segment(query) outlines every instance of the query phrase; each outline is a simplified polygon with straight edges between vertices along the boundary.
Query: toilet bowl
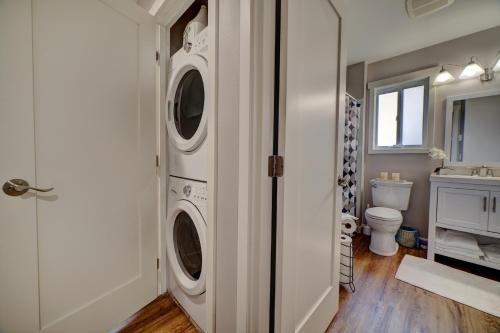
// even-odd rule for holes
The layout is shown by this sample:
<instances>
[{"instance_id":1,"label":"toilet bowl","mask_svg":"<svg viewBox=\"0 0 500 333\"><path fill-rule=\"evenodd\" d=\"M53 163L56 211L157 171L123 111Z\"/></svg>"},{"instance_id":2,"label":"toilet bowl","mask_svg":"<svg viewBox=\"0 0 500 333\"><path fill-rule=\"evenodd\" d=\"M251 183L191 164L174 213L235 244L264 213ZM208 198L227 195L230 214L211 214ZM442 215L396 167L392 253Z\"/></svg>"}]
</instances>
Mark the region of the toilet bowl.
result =
<instances>
[{"instance_id":1,"label":"toilet bowl","mask_svg":"<svg viewBox=\"0 0 500 333\"><path fill-rule=\"evenodd\" d=\"M399 211L394 209L382 207L374 207L366 210L365 214L366 222L371 228L371 240L369 250L379 255L386 256L392 256L396 254L399 247L395 239L396 234L403 221L403 217Z\"/></svg>"},{"instance_id":2,"label":"toilet bowl","mask_svg":"<svg viewBox=\"0 0 500 333\"><path fill-rule=\"evenodd\" d=\"M408 209L411 190L413 183L405 180L390 180L372 179L370 182L372 190L373 205L376 207L368 208L365 212L366 223L371 227L371 240L369 249L376 254L384 256L391 256L396 254L399 247L395 239L396 234L403 221L403 217L401 212Z\"/></svg>"}]
</instances>

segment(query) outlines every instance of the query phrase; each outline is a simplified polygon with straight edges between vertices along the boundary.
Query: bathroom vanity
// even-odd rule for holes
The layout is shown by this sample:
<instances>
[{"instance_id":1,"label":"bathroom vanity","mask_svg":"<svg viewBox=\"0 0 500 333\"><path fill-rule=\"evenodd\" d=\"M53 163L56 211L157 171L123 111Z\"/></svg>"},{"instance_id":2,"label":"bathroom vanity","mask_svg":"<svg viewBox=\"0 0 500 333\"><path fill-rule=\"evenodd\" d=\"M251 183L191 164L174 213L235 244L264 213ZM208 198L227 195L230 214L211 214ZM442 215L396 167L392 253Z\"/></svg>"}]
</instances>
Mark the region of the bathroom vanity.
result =
<instances>
[{"instance_id":1,"label":"bathroom vanity","mask_svg":"<svg viewBox=\"0 0 500 333\"><path fill-rule=\"evenodd\" d=\"M500 265L491 263L481 259L475 259L436 249L435 244L436 231L440 228L465 232L477 235L479 239L485 242L492 238L489 242L496 242L496 238L500 243L500 177L486 177L459 175L438 175L434 174L430 177L431 185L428 247L428 259L434 260L435 253L493 268L500 269Z\"/></svg>"},{"instance_id":2,"label":"bathroom vanity","mask_svg":"<svg viewBox=\"0 0 500 333\"><path fill-rule=\"evenodd\" d=\"M449 174L431 174L430 179L431 184L430 197L428 247L428 259L434 260L436 254L442 255L500 270L500 263L487 260L482 256L475 258L444 249L440 246L436 247L437 234L443 231L453 230L473 235L479 245L484 244L500 243L500 136L497 128L500 121L500 92L487 92L447 98L445 149L448 158L445 162L446 169L441 171Z\"/></svg>"}]
</instances>

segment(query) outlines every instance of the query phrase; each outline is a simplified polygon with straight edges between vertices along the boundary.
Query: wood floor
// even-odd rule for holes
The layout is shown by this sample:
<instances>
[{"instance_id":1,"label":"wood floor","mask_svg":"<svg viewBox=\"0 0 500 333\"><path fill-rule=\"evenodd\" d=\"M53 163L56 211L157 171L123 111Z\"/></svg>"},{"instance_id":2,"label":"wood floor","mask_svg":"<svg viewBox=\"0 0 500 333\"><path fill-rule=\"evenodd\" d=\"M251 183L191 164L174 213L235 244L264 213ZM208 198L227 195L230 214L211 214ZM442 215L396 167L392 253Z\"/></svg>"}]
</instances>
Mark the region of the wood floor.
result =
<instances>
[{"instance_id":1,"label":"wood floor","mask_svg":"<svg viewBox=\"0 0 500 333\"><path fill-rule=\"evenodd\" d=\"M423 257L425 253L421 250L401 248L396 256L384 257L373 254L368 248L370 238L360 235L354 238L355 254L355 278L356 292L352 293L341 287L339 311L327 331L329 333L339 332L348 333L354 332L363 333L473 333L500 333L500 319L469 307L402 282L394 278L396 270L405 254ZM193 333L197 331L186 316L167 294L160 297L120 325L112 332L131 333L154 333L164 332ZM442 257L437 260L454 267L469 271L499 281L500 275L497 271L463 263Z\"/></svg>"},{"instance_id":2,"label":"wood floor","mask_svg":"<svg viewBox=\"0 0 500 333\"><path fill-rule=\"evenodd\" d=\"M368 249L369 237L359 235L354 239L355 253L355 282L356 290L354 294L341 287L339 311L326 332L393 333L433 332L440 333L479 333L483 332L500 333L500 318L489 315L470 307L458 303L395 279L395 274L400 263L405 254L424 257L425 251L401 247L396 256L390 257L384 257L373 254ZM499 281L500 275L498 271L484 268L480 266L465 264L440 257L437 261Z\"/></svg>"},{"instance_id":3,"label":"wood floor","mask_svg":"<svg viewBox=\"0 0 500 333\"><path fill-rule=\"evenodd\" d=\"M135 314L121 324L110 332L117 333L183 333L196 333L198 331L188 318L172 299L170 296L165 294L159 297Z\"/></svg>"}]
</instances>

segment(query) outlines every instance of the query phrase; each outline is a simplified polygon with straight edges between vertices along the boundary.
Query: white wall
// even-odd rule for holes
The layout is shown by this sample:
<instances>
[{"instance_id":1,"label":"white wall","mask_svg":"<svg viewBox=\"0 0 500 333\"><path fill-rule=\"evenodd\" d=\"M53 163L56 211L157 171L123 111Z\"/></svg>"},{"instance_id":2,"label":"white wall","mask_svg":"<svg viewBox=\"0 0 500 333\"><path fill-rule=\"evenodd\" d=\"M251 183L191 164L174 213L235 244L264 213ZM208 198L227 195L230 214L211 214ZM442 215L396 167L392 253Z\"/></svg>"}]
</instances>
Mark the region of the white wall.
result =
<instances>
[{"instance_id":1,"label":"white wall","mask_svg":"<svg viewBox=\"0 0 500 333\"><path fill-rule=\"evenodd\" d=\"M465 101L465 105L463 162L470 162L479 164L487 162L500 162L500 95L469 99Z\"/></svg>"},{"instance_id":2,"label":"white wall","mask_svg":"<svg viewBox=\"0 0 500 333\"><path fill-rule=\"evenodd\" d=\"M239 104L239 50L240 2L233 0L219 0L219 63L218 120L217 148L218 152L217 171L218 176L217 191L217 224L216 237L217 241L216 266L216 325L215 332L236 332L237 277L238 221L238 144L239 120L238 116Z\"/></svg>"}]
</instances>

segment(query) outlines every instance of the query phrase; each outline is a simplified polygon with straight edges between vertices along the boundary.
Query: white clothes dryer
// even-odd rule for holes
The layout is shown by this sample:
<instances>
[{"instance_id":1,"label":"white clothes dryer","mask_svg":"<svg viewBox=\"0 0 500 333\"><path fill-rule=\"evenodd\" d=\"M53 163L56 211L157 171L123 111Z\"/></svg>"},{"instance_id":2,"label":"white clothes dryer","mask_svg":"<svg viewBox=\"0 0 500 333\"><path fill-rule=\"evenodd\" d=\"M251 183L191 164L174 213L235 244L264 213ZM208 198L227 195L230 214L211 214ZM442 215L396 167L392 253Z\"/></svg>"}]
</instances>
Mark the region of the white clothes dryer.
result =
<instances>
[{"instance_id":1,"label":"white clothes dryer","mask_svg":"<svg viewBox=\"0 0 500 333\"><path fill-rule=\"evenodd\" d=\"M171 57L169 65L167 90L166 119L169 144L169 175L207 182L208 174L208 145L206 141L208 110L209 106L208 99L209 92L208 87L208 29L204 28L196 37L188 53L182 48Z\"/></svg>"},{"instance_id":2,"label":"white clothes dryer","mask_svg":"<svg viewBox=\"0 0 500 333\"><path fill-rule=\"evenodd\" d=\"M199 327L206 332L207 324L206 288L207 255L206 251L207 215L207 183L189 180L176 177L169 177L166 230L166 245L169 268L169 275L168 283L171 294Z\"/></svg>"}]
</instances>

